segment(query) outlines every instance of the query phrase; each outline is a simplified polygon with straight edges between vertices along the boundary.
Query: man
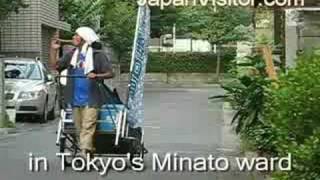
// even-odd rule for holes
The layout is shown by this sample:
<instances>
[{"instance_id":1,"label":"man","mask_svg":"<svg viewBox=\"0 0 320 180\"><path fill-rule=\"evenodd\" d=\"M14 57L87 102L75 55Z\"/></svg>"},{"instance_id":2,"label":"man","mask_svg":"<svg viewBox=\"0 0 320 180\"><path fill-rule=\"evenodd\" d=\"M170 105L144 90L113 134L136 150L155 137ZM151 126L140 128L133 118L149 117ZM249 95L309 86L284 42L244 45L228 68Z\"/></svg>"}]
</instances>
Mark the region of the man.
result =
<instances>
[{"instance_id":1,"label":"man","mask_svg":"<svg viewBox=\"0 0 320 180\"><path fill-rule=\"evenodd\" d=\"M75 78L68 78L64 93L65 102L73 107L73 118L79 135L81 155L85 157L87 153L93 153L95 150L93 143L97 120L98 112L98 108L104 103L104 99L101 98L102 94L100 86L104 79L113 78L112 66L106 55L96 50L99 39L95 32L91 28L85 27L81 27L76 30L76 34L73 36L72 43L76 48L71 52L63 56L63 57L60 61L56 62L56 69L60 72L63 70L67 69L67 74L77 77ZM51 48L56 50L60 48L57 39L52 41Z\"/></svg>"}]
</instances>

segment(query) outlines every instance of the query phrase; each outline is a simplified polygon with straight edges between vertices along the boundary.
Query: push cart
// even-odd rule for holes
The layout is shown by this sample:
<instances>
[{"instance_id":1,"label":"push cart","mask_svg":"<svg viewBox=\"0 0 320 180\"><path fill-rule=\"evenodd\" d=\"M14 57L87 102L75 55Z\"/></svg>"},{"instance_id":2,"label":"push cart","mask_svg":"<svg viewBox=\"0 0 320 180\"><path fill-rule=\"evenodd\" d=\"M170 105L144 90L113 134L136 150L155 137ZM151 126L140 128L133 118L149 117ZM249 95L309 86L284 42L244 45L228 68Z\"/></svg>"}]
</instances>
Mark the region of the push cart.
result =
<instances>
[{"instance_id":1,"label":"push cart","mask_svg":"<svg viewBox=\"0 0 320 180\"><path fill-rule=\"evenodd\" d=\"M104 93L108 95L108 103L102 106L99 110L95 138L94 137L95 152L94 156L109 157L127 157L128 153L130 154L130 163L136 157L144 158L144 154L147 152L144 146L144 137L143 139L144 132L142 127L134 128L130 128L127 118L128 109L124 103L120 99L115 88L112 92L103 82L98 84L104 89ZM64 157L64 163L66 166L70 166L73 158L77 157L80 153L80 149L78 141L78 137L72 114L72 108L64 103L62 93L63 87L60 82L60 78L82 78L75 76L58 76L56 77L59 87L59 100L61 108L56 140L56 144L59 148L59 153L68 153L72 156Z\"/></svg>"}]
</instances>

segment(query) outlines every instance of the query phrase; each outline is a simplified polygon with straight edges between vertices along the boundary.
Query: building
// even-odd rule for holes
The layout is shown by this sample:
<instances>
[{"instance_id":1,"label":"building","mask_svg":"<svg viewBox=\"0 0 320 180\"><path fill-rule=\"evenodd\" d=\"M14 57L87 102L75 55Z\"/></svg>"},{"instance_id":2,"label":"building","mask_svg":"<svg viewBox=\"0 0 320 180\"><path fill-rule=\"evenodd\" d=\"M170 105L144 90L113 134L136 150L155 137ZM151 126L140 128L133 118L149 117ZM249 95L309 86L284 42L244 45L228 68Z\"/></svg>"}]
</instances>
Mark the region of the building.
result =
<instances>
[{"instance_id":1,"label":"building","mask_svg":"<svg viewBox=\"0 0 320 180\"><path fill-rule=\"evenodd\" d=\"M1 22L0 35L0 54L3 54L7 56L12 56L27 57L32 58L39 57L44 62L48 62L50 39L54 33L58 30L63 31L70 31L71 27L70 25L60 20L59 7L59 0L25 0L25 2L29 7L20 9L19 13L17 14L13 12L9 15L7 19Z\"/></svg>"},{"instance_id":2,"label":"building","mask_svg":"<svg viewBox=\"0 0 320 180\"><path fill-rule=\"evenodd\" d=\"M320 25L319 21L320 17L320 0L308 0L305 7L290 9L285 10L285 30L284 28L285 36L285 47L286 67L294 67L296 63L296 59L299 54L306 51L311 50L315 48L320 48Z\"/></svg>"},{"instance_id":3,"label":"building","mask_svg":"<svg viewBox=\"0 0 320 180\"><path fill-rule=\"evenodd\" d=\"M179 37L174 40L172 39L166 40L170 42L166 44L166 41L160 38L155 38L151 39L149 49L152 52L210 52L212 51L212 47L210 43L206 40L193 39L191 38Z\"/></svg>"}]
</instances>

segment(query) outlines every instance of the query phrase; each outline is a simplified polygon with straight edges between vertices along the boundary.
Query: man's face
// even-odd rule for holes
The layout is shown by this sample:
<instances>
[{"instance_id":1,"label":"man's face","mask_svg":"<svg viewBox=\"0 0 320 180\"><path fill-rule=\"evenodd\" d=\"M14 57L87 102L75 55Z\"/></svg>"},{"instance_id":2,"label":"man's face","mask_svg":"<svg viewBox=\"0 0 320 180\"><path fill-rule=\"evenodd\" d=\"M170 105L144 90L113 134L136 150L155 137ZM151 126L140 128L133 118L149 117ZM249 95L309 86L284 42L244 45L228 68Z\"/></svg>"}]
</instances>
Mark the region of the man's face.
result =
<instances>
[{"instance_id":1,"label":"man's face","mask_svg":"<svg viewBox=\"0 0 320 180\"><path fill-rule=\"evenodd\" d=\"M79 47L82 43L82 38L77 34L76 33L73 37L72 41L73 45Z\"/></svg>"}]
</instances>

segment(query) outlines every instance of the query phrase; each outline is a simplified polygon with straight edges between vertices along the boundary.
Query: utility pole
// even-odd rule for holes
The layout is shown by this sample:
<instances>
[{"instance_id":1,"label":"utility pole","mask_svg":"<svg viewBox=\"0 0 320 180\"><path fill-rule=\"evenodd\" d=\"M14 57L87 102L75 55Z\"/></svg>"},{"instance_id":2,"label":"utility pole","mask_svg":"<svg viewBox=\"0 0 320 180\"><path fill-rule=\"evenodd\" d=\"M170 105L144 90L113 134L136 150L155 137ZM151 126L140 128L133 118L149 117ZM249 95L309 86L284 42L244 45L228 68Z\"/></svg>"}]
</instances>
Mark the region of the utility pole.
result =
<instances>
[{"instance_id":1,"label":"utility pole","mask_svg":"<svg viewBox=\"0 0 320 180\"><path fill-rule=\"evenodd\" d=\"M4 90L5 92L4 82L5 84L4 79L4 60L0 59L0 128L3 127L4 127L5 115L6 104L5 99L5 93Z\"/></svg>"},{"instance_id":2,"label":"utility pole","mask_svg":"<svg viewBox=\"0 0 320 180\"><path fill-rule=\"evenodd\" d=\"M173 51L175 54L176 48L176 25L174 22L173 27Z\"/></svg>"}]
</instances>

